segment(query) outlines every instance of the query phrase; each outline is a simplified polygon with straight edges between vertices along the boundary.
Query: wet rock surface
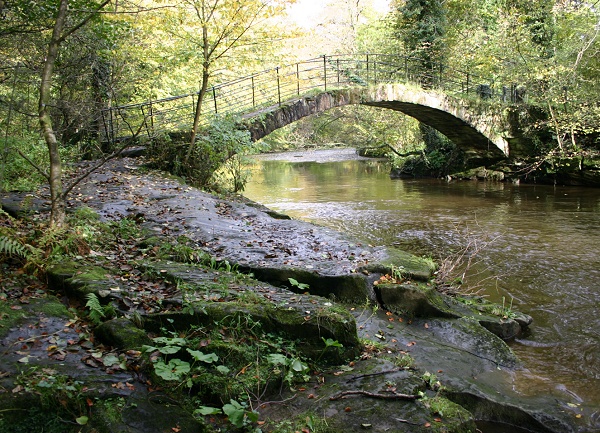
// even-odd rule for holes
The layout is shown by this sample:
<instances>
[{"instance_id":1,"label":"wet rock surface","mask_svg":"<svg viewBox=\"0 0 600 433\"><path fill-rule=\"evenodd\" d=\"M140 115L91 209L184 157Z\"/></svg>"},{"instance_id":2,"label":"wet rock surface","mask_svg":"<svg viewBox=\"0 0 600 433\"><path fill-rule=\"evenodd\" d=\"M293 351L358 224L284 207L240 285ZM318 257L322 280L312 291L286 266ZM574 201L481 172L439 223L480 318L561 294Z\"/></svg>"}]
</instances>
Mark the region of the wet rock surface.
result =
<instances>
[{"instance_id":1,"label":"wet rock surface","mask_svg":"<svg viewBox=\"0 0 600 433\"><path fill-rule=\"evenodd\" d=\"M95 293L103 304L116 306L116 317L94 330L83 328L66 309L42 309L41 304L57 303L57 299L42 298L24 306L14 299L10 305L23 308L23 315L0 323L2 355L0 359L0 410L17 408L23 380L22 366L48 369L83 382L86 396L97 399L88 411L97 431L156 432L236 431L229 423L216 426L193 417L189 407L172 396L149 385L140 350L157 329L172 325L173 332L193 324L207 325L223 317L249 317L267 328L297 339L306 357L328 362L331 368L315 375L305 384L273 390L255 401L263 432L306 428L310 431L449 431L475 431L475 420L483 431L519 431L515 426L538 432L592 431L575 421L575 408L549 397L524 398L511 389L511 376L520 364L503 339L531 323L527 316L491 321L510 325L492 330L479 310L456 305L427 288L429 301L397 294L397 286L373 288L373 282L395 265L417 284L425 284L433 271L424 260L399 251L356 243L336 232L305 223L286 219L248 201L220 199L175 181L139 171L139 161L125 159L112 162L81 185L71 206L89 205L107 220L129 217L137 220L156 237L157 246L165 239L185 235L198 249L210 254L217 263L226 263L255 276L226 286L219 285L219 269L207 270L174 261L142 263L138 271L153 272L187 287L186 294L175 284L151 292L113 271L78 270L76 262L50 271L51 288L82 305L89 293ZM135 301L135 296L151 299L143 310ZM340 344L323 351L323 343L327 338ZM300 287L291 283L290 278L309 285ZM386 309L377 308L380 300Z\"/></svg>"}]
</instances>

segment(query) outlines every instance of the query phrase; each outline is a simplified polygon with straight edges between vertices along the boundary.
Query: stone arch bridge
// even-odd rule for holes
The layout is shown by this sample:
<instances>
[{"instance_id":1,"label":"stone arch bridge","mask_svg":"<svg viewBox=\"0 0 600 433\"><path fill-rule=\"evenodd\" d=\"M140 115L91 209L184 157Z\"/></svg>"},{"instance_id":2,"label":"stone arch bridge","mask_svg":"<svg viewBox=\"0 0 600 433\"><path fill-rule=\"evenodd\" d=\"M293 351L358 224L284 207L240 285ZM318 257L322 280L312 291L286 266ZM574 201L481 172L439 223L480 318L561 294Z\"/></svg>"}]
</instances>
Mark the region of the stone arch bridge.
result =
<instances>
[{"instance_id":1,"label":"stone arch bridge","mask_svg":"<svg viewBox=\"0 0 600 433\"><path fill-rule=\"evenodd\" d=\"M448 70L439 65L424 71L419 60L408 57L371 54L352 56L323 56L284 67L278 67L211 87L202 97L200 117L206 126L212 116L233 114L242 118L255 141L280 128L307 116L319 113L332 108L353 104L359 104L395 110L410 116L440 131L461 148L493 160L503 159L513 153L512 144L519 141L519 132L509 120L512 93L503 88L502 97L494 98L493 83L478 76L461 71ZM113 143L121 141L126 137L147 135L149 140L164 134L188 137L198 105L199 92L187 94L135 104L117 105L103 110L104 142Z\"/></svg>"},{"instance_id":2,"label":"stone arch bridge","mask_svg":"<svg viewBox=\"0 0 600 433\"><path fill-rule=\"evenodd\" d=\"M400 84L384 84L368 89L352 88L325 92L296 99L276 107L256 113L250 113L244 116L245 122L252 135L252 139L256 141L276 130L292 123L304 117L323 112L332 108L355 104L385 108L404 113L436 129L447 137L463 150L476 152L489 159L502 159L509 155L510 147L507 137L511 134L509 123L503 118L502 113L495 113L491 110L473 109L459 99L434 91L429 91Z\"/></svg>"}]
</instances>

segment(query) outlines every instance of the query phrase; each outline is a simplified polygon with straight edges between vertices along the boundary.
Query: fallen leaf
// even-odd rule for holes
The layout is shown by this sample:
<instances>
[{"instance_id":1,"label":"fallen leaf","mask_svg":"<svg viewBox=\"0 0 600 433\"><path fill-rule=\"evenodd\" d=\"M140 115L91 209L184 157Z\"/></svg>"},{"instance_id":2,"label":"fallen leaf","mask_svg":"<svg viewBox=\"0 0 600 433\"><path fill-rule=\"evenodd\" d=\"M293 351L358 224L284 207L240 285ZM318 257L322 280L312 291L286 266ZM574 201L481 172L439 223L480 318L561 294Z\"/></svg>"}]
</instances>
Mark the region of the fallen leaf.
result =
<instances>
[{"instance_id":1,"label":"fallen leaf","mask_svg":"<svg viewBox=\"0 0 600 433\"><path fill-rule=\"evenodd\" d=\"M86 425L88 422L89 418L86 416L82 416L77 418L76 418L75 422L76 421L78 425Z\"/></svg>"},{"instance_id":2,"label":"fallen leaf","mask_svg":"<svg viewBox=\"0 0 600 433\"><path fill-rule=\"evenodd\" d=\"M431 427L431 423L427 422L424 424L425 429L426 428L427 428Z\"/></svg>"}]
</instances>

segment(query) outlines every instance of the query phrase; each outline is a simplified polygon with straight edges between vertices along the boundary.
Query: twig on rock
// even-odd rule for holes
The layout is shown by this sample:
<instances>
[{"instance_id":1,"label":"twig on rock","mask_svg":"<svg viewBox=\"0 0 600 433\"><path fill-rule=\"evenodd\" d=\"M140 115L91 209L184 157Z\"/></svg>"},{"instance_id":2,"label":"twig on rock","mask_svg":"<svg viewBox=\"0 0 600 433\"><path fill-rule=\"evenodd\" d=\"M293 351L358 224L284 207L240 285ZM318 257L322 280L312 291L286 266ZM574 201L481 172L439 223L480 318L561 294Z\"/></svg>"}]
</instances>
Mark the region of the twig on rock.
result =
<instances>
[{"instance_id":1,"label":"twig on rock","mask_svg":"<svg viewBox=\"0 0 600 433\"><path fill-rule=\"evenodd\" d=\"M363 395L369 397L381 399L392 400L415 400L421 398L419 395L401 394L402 393L391 392L387 394L379 394L361 390L350 390L346 391L343 391L335 395L330 397L331 401L337 400L350 395Z\"/></svg>"},{"instance_id":2,"label":"twig on rock","mask_svg":"<svg viewBox=\"0 0 600 433\"><path fill-rule=\"evenodd\" d=\"M410 425L419 426L422 424L413 422L404 419L396 418L392 418L395 420L399 422L408 424Z\"/></svg>"}]
</instances>

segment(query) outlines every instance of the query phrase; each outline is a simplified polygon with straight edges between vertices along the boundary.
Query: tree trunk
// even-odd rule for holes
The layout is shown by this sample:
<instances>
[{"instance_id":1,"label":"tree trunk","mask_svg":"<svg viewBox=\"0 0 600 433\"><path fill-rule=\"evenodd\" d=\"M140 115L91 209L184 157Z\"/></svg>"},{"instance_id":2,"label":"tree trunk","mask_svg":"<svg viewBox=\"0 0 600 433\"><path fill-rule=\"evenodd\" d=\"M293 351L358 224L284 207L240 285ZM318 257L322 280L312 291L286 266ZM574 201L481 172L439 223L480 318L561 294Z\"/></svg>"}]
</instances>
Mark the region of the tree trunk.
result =
<instances>
[{"instance_id":1,"label":"tree trunk","mask_svg":"<svg viewBox=\"0 0 600 433\"><path fill-rule=\"evenodd\" d=\"M38 113L41 130L49 151L50 165L49 182L51 201L51 210L50 223L51 227L59 227L64 225L65 221L65 199L63 195L62 170L61 160L56 135L53 129L50 115L48 111L48 105L50 98L53 71L58 54L62 34L68 11L68 0L60 0L59 8L51 38L48 46L48 50L42 72Z\"/></svg>"},{"instance_id":2,"label":"tree trunk","mask_svg":"<svg viewBox=\"0 0 600 433\"><path fill-rule=\"evenodd\" d=\"M198 94L198 98L195 110L194 120L192 129L191 134L190 143L186 154L185 163L187 164L193 150L197 134L197 132L201 115L202 105L207 91L209 78L208 68L203 68L202 81L200 90Z\"/></svg>"},{"instance_id":3,"label":"tree trunk","mask_svg":"<svg viewBox=\"0 0 600 433\"><path fill-rule=\"evenodd\" d=\"M203 53L202 51L203 59L202 80L196 106L189 147L185 158L184 163L187 164L192 153L194 147L201 114L202 105L205 97L208 86L208 82L210 77L210 60L211 54L209 48L209 39L207 21L206 23L207 15L204 1L201 4L201 10L196 9L198 16L202 21L202 33Z\"/></svg>"}]
</instances>

